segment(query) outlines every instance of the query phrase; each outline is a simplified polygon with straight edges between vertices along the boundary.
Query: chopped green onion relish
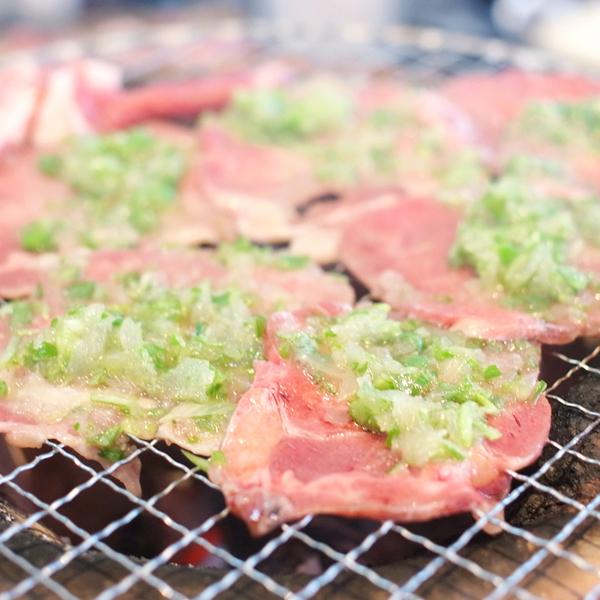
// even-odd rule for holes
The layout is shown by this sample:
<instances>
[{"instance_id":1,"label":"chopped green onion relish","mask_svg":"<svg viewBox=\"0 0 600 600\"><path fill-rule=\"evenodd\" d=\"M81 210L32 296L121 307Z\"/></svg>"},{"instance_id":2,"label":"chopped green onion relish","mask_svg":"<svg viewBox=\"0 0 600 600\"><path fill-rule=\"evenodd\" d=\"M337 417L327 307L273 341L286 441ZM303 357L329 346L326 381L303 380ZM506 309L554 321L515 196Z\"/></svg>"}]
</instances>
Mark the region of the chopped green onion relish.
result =
<instances>
[{"instance_id":1,"label":"chopped green onion relish","mask_svg":"<svg viewBox=\"0 0 600 600\"><path fill-rule=\"evenodd\" d=\"M258 246L243 238L241 238L236 241L231 243L222 243L219 247L217 253L218 259L227 267L232 267L240 265L245 266L249 260L254 264L267 266L282 270L293 270L305 268L311 263L308 257L290 254L282 251L276 251L271 248Z\"/></svg>"},{"instance_id":2,"label":"chopped green onion relish","mask_svg":"<svg viewBox=\"0 0 600 600\"><path fill-rule=\"evenodd\" d=\"M229 107L220 113L203 119L214 122L250 142L283 145L306 157L312 166L314 177L328 184L346 186L356 184L365 176L385 184L396 181L398 176L412 178L421 174L432 176L439 181L445 200L463 203L465 194L470 195L474 186L481 186L488 179L478 154L465 151L457 152L453 145L448 146L446 132L425 126L414 105L420 101L407 92L407 103L400 99L388 108L381 107L370 110L356 110L358 89L323 79L317 79L301 83L285 90L277 89L243 90L237 93ZM410 138L410 154L398 149L403 136Z\"/></svg>"},{"instance_id":3,"label":"chopped green onion relish","mask_svg":"<svg viewBox=\"0 0 600 600\"><path fill-rule=\"evenodd\" d=\"M185 457L196 467L202 471L207 472L209 468L213 465L223 465L226 463L226 459L224 453L220 451L215 451L209 459L204 458L193 454L187 451L183 450L182 452Z\"/></svg>"},{"instance_id":4,"label":"chopped green onion relish","mask_svg":"<svg viewBox=\"0 0 600 600\"><path fill-rule=\"evenodd\" d=\"M515 125L516 131L544 139L559 145L576 144L592 151L598 151L600 147L600 101L596 98L569 102L547 100L530 103L526 108Z\"/></svg>"},{"instance_id":5,"label":"chopped green onion relish","mask_svg":"<svg viewBox=\"0 0 600 600\"><path fill-rule=\"evenodd\" d=\"M32 221L21 230L21 245L24 250L37 253L53 251L57 249L56 235L57 229L57 224L52 221L44 220Z\"/></svg>"},{"instance_id":6,"label":"chopped green onion relish","mask_svg":"<svg viewBox=\"0 0 600 600\"><path fill-rule=\"evenodd\" d=\"M236 93L230 105L222 115L222 122L243 137L255 141L285 143L303 141L323 133L338 129L348 122L352 108L350 96L342 86L331 81L315 80L293 90L267 89L243 90Z\"/></svg>"},{"instance_id":7,"label":"chopped green onion relish","mask_svg":"<svg viewBox=\"0 0 600 600\"><path fill-rule=\"evenodd\" d=\"M185 160L181 151L167 142L142 129L134 129L103 135L74 138L59 154L42 157L38 167L48 175L62 180L72 188L75 196L58 209L70 215L68 232L75 232L78 237L76 241L93 247L105 245L122 245L134 241L140 235L151 231L157 226L160 215L175 202L179 182L185 167ZM56 224L39 221L25 227L22 233L22 244L25 250L40 252L56 249Z\"/></svg>"},{"instance_id":8,"label":"chopped green onion relish","mask_svg":"<svg viewBox=\"0 0 600 600\"><path fill-rule=\"evenodd\" d=\"M179 423L190 443L202 439L203 435L216 433L226 424L238 396L248 388L252 380L254 360L262 357L263 345L264 319L251 314L247 298L235 289L215 292L209 284L175 291L161 288L143 277L124 288L128 298L121 304L92 303L74 308L62 316L54 318L49 326L41 332L16 334L17 345L8 360L7 368L26 368L40 375L53 384L91 387L86 411L111 410L112 430L85 430L91 444L102 449L104 458L115 460L121 456L124 445L121 433L133 433L144 437L154 435L159 425L165 421Z\"/></svg>"},{"instance_id":9,"label":"chopped green onion relish","mask_svg":"<svg viewBox=\"0 0 600 600\"><path fill-rule=\"evenodd\" d=\"M389 318L389 306L375 303L334 317L316 316L309 318L302 330L279 332L279 350L283 357L297 361L326 392L348 401L350 414L355 422L371 431L386 433L390 447L399 453L401 462L408 465L422 465L432 460L464 458L472 446L485 439L495 439L500 434L487 424L487 417L498 413L507 401L537 398L534 375L537 371L538 351L535 346L526 342L489 342L469 339L460 334L430 327L411 320L399 321ZM515 362L512 358L517 350L522 358Z\"/></svg>"},{"instance_id":10,"label":"chopped green onion relish","mask_svg":"<svg viewBox=\"0 0 600 600\"><path fill-rule=\"evenodd\" d=\"M485 195L472 205L458 230L456 240L450 254L450 261L453 266L469 266L474 268L485 286L493 290L500 289L504 291L509 302L533 311L543 310L555 303L570 302L589 285L589 275L569 264L568 253L570 243L579 236L578 227L571 208L561 200L530 195L526 186L516 178L505 177L493 185Z\"/></svg>"}]
</instances>

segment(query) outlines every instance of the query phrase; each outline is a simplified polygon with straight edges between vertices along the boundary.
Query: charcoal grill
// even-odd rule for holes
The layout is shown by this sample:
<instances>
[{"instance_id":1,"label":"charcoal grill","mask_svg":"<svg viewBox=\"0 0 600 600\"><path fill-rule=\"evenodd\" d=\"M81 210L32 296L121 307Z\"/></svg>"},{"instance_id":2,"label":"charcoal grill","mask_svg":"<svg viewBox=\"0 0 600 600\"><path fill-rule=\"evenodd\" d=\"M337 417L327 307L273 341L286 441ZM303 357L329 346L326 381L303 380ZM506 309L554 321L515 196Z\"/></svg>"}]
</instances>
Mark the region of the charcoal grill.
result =
<instances>
[{"instance_id":1,"label":"charcoal grill","mask_svg":"<svg viewBox=\"0 0 600 600\"><path fill-rule=\"evenodd\" d=\"M227 509L211 483L176 450L154 442L138 441L134 454L100 472L63 445L50 441L38 452L25 452L4 447L0 451L0 598L8 598L176 598L427 598L600 598L600 344L580 341L565 348L544 348L543 377L550 383L548 394L555 415L551 438L541 459L525 472L513 472L514 484L510 495L473 521L466 516L409 527L389 521L378 523L308 516L262 539L252 540ZM278 52L324 54L313 49L327 46L326 56L342 65L354 54L370 67L397 71L422 82L465 71L494 71L510 66L541 70L573 70L572 66L534 50L432 30L391 27L373 32L356 25L305 31L291 23L256 21L242 25L234 21L224 21L204 31L196 24L142 25L126 31L62 41L32 52L39 61L54 61L90 54L120 60L130 49L144 49L143 58L126 69L130 84L175 71L194 70L194 62L185 60L190 45L208 35L228 41L246 41L264 55ZM110 477L120 465L139 456L144 464L144 496L137 498ZM15 61L25 56L12 53L1 61ZM484 533L493 529L499 533L492 537Z\"/></svg>"}]
</instances>

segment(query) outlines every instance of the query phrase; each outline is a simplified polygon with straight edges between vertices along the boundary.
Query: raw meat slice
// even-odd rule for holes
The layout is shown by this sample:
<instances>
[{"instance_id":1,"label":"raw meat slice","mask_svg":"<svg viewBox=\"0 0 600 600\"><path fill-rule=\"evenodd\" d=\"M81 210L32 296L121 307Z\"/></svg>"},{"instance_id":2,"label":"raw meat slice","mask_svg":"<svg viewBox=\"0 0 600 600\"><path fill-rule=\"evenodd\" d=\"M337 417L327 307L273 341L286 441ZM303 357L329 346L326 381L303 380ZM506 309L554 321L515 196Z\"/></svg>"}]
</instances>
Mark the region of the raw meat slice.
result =
<instances>
[{"instance_id":1,"label":"raw meat slice","mask_svg":"<svg viewBox=\"0 0 600 600\"><path fill-rule=\"evenodd\" d=\"M86 59L53 68L42 74L41 89L41 97L35 112L30 141L35 148L53 147L74 135L88 134L94 131L90 106L100 103L119 89L122 83L122 73L118 66L102 61Z\"/></svg>"},{"instance_id":2,"label":"raw meat slice","mask_svg":"<svg viewBox=\"0 0 600 600\"><path fill-rule=\"evenodd\" d=\"M0 224L0 297L10 298L28 294L37 281L37 274L48 266L53 259L29 254L21 250L21 229L28 223L40 217L53 202L61 200L68 192L68 188L60 182L46 177L37 169L38 153L29 149L6 153L0 160L0 209L2 216Z\"/></svg>"},{"instance_id":3,"label":"raw meat slice","mask_svg":"<svg viewBox=\"0 0 600 600\"><path fill-rule=\"evenodd\" d=\"M40 156L39 152L28 150L6 153L0 160L0 206L2 213L0 244L4 250L7 246L6 240L17 236L19 228L42 215L52 201L59 201L69 193L68 187L61 182L43 175L37 167Z\"/></svg>"},{"instance_id":4,"label":"raw meat slice","mask_svg":"<svg viewBox=\"0 0 600 600\"><path fill-rule=\"evenodd\" d=\"M5 265L13 251L16 255L11 262L36 264L37 258L33 253L28 259L21 250L22 229L35 221L60 223L69 222L71 227L60 229L54 236L60 251L72 252L81 242L80 238L91 235L104 242L106 246L123 247L127 240L119 235L120 230L142 243L173 243L183 245L191 245L201 243L216 243L221 240L234 237L225 215L221 215L190 191L189 178L183 175L174 194L172 205L157 217L156 227L147 233L133 232L125 219L118 220L109 227L101 222L84 224L91 219L86 211L90 204L80 199L74 199L75 193L72 187L58 177L51 177L41 172L39 164L44 154L34 150L20 150L7 153L0 160L0 206L3 217L0 227L0 281L7 267L12 274L15 268ZM157 140L163 140L180 151L182 156L191 155L195 150L195 137L189 130L173 124L158 122L149 122L144 127L144 131Z\"/></svg>"},{"instance_id":5,"label":"raw meat slice","mask_svg":"<svg viewBox=\"0 0 600 600\"><path fill-rule=\"evenodd\" d=\"M280 305L295 307L333 302L350 303L354 300L354 292L345 278L335 273L327 273L308 261L303 261L296 267L263 264L241 254L226 265L219 261L213 251L189 249L161 249L150 245L136 250L111 250L74 253L66 263L81 269L83 279L102 284L110 294L118 287L119 274L135 272L151 272L160 284L176 288L193 286L206 280L218 286L234 286L254 296L261 307L268 308ZM23 252L13 252L8 260L0 266L0 297L15 298L31 296L40 284L44 290L44 299L58 312L62 305L63 286L58 279L61 263L56 255L33 256Z\"/></svg>"},{"instance_id":6,"label":"raw meat slice","mask_svg":"<svg viewBox=\"0 0 600 600\"><path fill-rule=\"evenodd\" d=\"M108 468L113 463L101 456L98 449L88 444L83 437L73 430L73 424L64 422L59 415L48 415L52 407L52 393L58 391L60 397L54 400L63 408L68 407L65 401L65 388L54 389L47 384L40 384L36 390L25 388L27 411L23 413L20 403L11 399L4 404L0 410L0 433L4 433L9 444L21 448L34 448L41 447L47 440L55 440L69 447L85 458L96 462L104 468ZM141 463L137 457L126 462L113 471L112 475L122 483L131 493L141 495L140 475Z\"/></svg>"},{"instance_id":7,"label":"raw meat slice","mask_svg":"<svg viewBox=\"0 0 600 600\"><path fill-rule=\"evenodd\" d=\"M47 440L56 440L70 447L85 458L95 461L106 468L112 463L100 456L97 449L91 446L68 424L61 420L64 410L69 408L68 396L63 388L56 395L56 389L39 380L29 382L30 388L18 391L26 397L27 411L19 410L20 404L4 397L0 413L0 433L4 433L8 442L12 445L23 448L39 447ZM119 480L133 493L139 495L141 491L139 476L141 465L138 458L125 463L112 473ZM0 316L0 356L1 358L11 339L12 335L9 319L5 316Z\"/></svg>"},{"instance_id":8,"label":"raw meat slice","mask_svg":"<svg viewBox=\"0 0 600 600\"><path fill-rule=\"evenodd\" d=\"M341 255L343 262L351 272L370 288L374 296L389 302L400 315L410 315L462 331L469 335L486 338L507 339L521 337L557 344L568 342L580 335L592 335L598 332L593 329L592 321L582 322L580 315L571 315L568 307L557 305L546 319L518 310L503 307L498 296L485 290L470 269L449 267L449 255L461 217L460 211L431 200L400 198L395 205L363 215L356 222L348 224L343 236ZM600 311L597 298L587 297L590 316Z\"/></svg>"},{"instance_id":9,"label":"raw meat slice","mask_svg":"<svg viewBox=\"0 0 600 600\"><path fill-rule=\"evenodd\" d=\"M380 208L395 204L401 191L395 188L376 190L371 188L367 190L358 189L330 200L319 201L307 209L298 223L294 225L290 242L290 251L295 254L304 255L322 264L332 264L340 261L340 244L343 231L347 223L359 220L361 215Z\"/></svg>"},{"instance_id":10,"label":"raw meat slice","mask_svg":"<svg viewBox=\"0 0 600 600\"><path fill-rule=\"evenodd\" d=\"M8 148L21 146L27 138L39 93L38 84L39 73L37 67L30 62L2 69L0 75L3 85L0 94L0 153Z\"/></svg>"},{"instance_id":11,"label":"raw meat slice","mask_svg":"<svg viewBox=\"0 0 600 600\"><path fill-rule=\"evenodd\" d=\"M279 61L271 61L242 72L211 74L194 80L156 83L118 92L96 106L95 123L97 129L103 131L125 128L152 119L160 118L195 117L204 111L220 109L226 105L237 90L252 87L269 87L278 85L290 78L291 72L288 65Z\"/></svg>"},{"instance_id":12,"label":"raw meat slice","mask_svg":"<svg viewBox=\"0 0 600 600\"><path fill-rule=\"evenodd\" d=\"M59 316L71 305L68 300L71 281L62 281L66 269L78 267L75 283L95 282L102 285L99 298L108 306L116 305L118 311L126 309L133 299L123 287L123 274L144 273L151 285L174 291L210 283L215 291L242 290L245 300L253 311L270 311L283 304L294 306L314 305L354 301L352 289L340 276L325 274L317 267L301 262L299 267L263 264L251 254L251 248L243 252L230 251L226 264L212 252L199 250L162 250L148 249L133 251L104 251L73 257L71 264L56 265L43 274L41 299L45 306L23 334L39 342L35 335L47 330L50 317ZM198 405L188 402L172 405L150 397L132 400L126 373L118 379L124 387L116 390L108 389L108 399L93 400L90 391L103 388L90 388L79 382L51 382L33 371L22 368L12 368L9 364L0 370L0 378L8 385L9 393L2 401L3 413L0 417L0 431L10 433L9 442L19 446L39 446L47 439L57 439L70 446L84 456L105 464L106 449L99 448L98 432L118 428L123 419L136 411L141 412L135 422L136 434L144 437L148 426L153 436L181 446L199 454L209 454L220 445L222 430L207 431L196 441L190 436L198 434L188 426ZM0 317L0 357L9 343L12 333L8 326L8 317ZM95 297L77 298L76 305L87 304L93 316ZM262 330L251 320L252 330L256 327L258 349L262 347ZM85 355L95 350L92 332L87 347L80 351ZM275 260L278 255L261 251L260 258L264 261ZM153 410L162 411L159 422L149 416ZM214 300L217 306L228 302L224 295ZM238 333L234 331L228 339L230 346ZM116 476L126 478L130 472L126 470ZM127 483L136 491L134 480L127 479ZM144 288L143 298L152 293ZM135 338L137 334L133 331L126 335ZM232 364L242 359L236 357ZM220 404L216 409L225 410Z\"/></svg>"},{"instance_id":13,"label":"raw meat slice","mask_svg":"<svg viewBox=\"0 0 600 600\"><path fill-rule=\"evenodd\" d=\"M198 203L206 202L217 210L225 211L235 223L237 233L255 241L283 241L290 238L291 224L295 217L295 208L323 191L323 185L314 179L310 162L303 156L282 148L259 145L242 141L214 124L203 128L200 134L200 149L199 160L193 168L190 191L195 191Z\"/></svg>"},{"instance_id":14,"label":"raw meat slice","mask_svg":"<svg viewBox=\"0 0 600 600\"><path fill-rule=\"evenodd\" d=\"M127 272L151 272L157 275L162 284L175 288L192 286L207 280L220 287L232 286L252 295L263 309L271 310L280 304L291 308L332 303L351 303L354 299L354 293L346 279L334 273L327 273L308 262L297 268L279 268L275 266L263 265L251 259L232 260L230 264L224 265L216 259L214 252L198 250L159 250L150 248L136 251L107 251L92 253L83 276L93 281L109 283L115 279L115 274Z\"/></svg>"},{"instance_id":15,"label":"raw meat slice","mask_svg":"<svg viewBox=\"0 0 600 600\"><path fill-rule=\"evenodd\" d=\"M267 354L271 361L258 363L253 385L239 402L229 424L221 449L225 461L212 466L209 471L212 480L220 485L232 511L243 518L254 535L265 534L282 523L309 514L327 513L345 516L420 521L455 513L483 510L508 493L510 479L505 470L522 468L536 459L547 439L550 423L550 406L543 396L534 402L509 402L498 416L488 421L501 434L498 439L474 446L466 460L433 462L421 467L393 468L398 462L398 455L391 451L383 435L368 432L350 420L347 408L340 407L294 363L282 359L273 348ZM286 312L272 316L270 330L299 317Z\"/></svg>"},{"instance_id":16,"label":"raw meat slice","mask_svg":"<svg viewBox=\"0 0 600 600\"><path fill-rule=\"evenodd\" d=\"M316 198L328 194L351 194L356 187L395 186L421 194L436 193L452 203L459 204L472 200L482 189L487 179L485 164L487 157L485 149L481 148L469 119L443 97L427 90L413 90L397 83L376 81L349 87L316 78L275 92L272 101L275 107L288 93L293 108L279 108L273 123L264 123L259 117L247 127L258 129L258 135L245 132L242 124L253 118L252 114L243 116L245 96L218 116L205 120L200 129L200 153L189 188L195 189L199 200L229 213L239 233L256 241L273 242L286 240L298 234L311 239L314 227L309 223L306 232L294 226L306 220L294 210ZM318 132L294 134L294 123L305 121L310 132L312 104L293 106L295 95L313 97L306 89L324 94L328 102L352 105L347 121L331 123ZM335 240L329 239L317 253L326 257L335 254ZM253 103L269 105L262 96L249 97L246 102Z\"/></svg>"},{"instance_id":17,"label":"raw meat slice","mask_svg":"<svg viewBox=\"0 0 600 600\"><path fill-rule=\"evenodd\" d=\"M441 90L444 95L471 116L484 135L488 136L493 142L517 116L529 102L537 100L575 100L589 97L600 93L600 84L592 80L577 75L536 73L513 70L509 70L496 74L472 74L451 78L443 85Z\"/></svg>"}]
</instances>

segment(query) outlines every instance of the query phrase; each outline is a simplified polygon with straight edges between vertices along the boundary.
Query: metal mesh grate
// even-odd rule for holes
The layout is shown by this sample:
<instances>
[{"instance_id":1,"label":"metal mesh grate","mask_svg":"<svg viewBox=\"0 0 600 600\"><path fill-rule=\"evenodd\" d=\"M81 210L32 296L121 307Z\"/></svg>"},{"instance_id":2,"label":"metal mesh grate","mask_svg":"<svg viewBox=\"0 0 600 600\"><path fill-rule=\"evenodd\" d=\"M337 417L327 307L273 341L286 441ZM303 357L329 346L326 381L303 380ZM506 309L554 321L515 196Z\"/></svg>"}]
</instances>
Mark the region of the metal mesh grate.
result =
<instances>
[{"instance_id":1,"label":"metal mesh grate","mask_svg":"<svg viewBox=\"0 0 600 600\"><path fill-rule=\"evenodd\" d=\"M100 472L64 446L51 441L35 454L4 449L4 475L0 476L0 493L7 499L0 515L0 586L2 598L32 597L87 598L143 597L194 598L262 598L269 594L285 598L411 598L415 597L478 598L600 597L600 436L600 347L587 347L581 342L559 350L547 349L544 354L545 377L553 382L548 391L555 415L553 434L541 460L525 473L511 473L515 481L511 493L474 522L461 518L423 526L407 527L388 521L377 524L307 517L262 540L250 540L224 506L213 485L174 450L138 439L136 453ZM364 30L348 28L341 40L384 50L387 63L424 80L473 69L497 69L510 64L548 68L535 52L456 37L450 39L434 31L396 28L365 39ZM67 57L81 51L113 56L136 44L154 45L161 50L154 68L173 57L166 49L179 48L199 36L197 27L171 26L144 32L88 40L76 47L66 42L44 49L43 58ZM144 472L161 472L161 478L144 483L145 495L138 499L110 477L117 467L139 456L146 466ZM251 39L270 47L294 39L301 45L308 37L291 37L291 25L256 23L247 31ZM150 557L138 560L135 539L152 540ZM189 560L191 550L202 566L191 568L175 565ZM239 36L236 24L224 23L223 35ZM501 532L493 538L482 533L492 527ZM152 72L152 62L145 65L146 75ZM64 537L50 536L49 529Z\"/></svg>"}]
</instances>

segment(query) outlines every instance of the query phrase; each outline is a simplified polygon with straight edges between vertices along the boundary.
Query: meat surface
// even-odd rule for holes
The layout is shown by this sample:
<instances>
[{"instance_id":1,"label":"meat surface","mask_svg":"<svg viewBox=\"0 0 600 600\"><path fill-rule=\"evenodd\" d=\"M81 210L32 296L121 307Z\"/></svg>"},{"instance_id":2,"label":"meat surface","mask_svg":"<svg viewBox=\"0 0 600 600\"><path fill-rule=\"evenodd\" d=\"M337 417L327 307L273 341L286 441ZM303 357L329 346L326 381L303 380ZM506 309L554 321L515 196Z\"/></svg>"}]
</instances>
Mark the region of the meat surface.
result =
<instances>
[{"instance_id":1,"label":"meat surface","mask_svg":"<svg viewBox=\"0 0 600 600\"><path fill-rule=\"evenodd\" d=\"M237 138L215 124L202 128L199 139L199 159L192 167L193 171L190 175L190 192L196 194L196 202L208 204L215 211L221 211L228 215L234 225L236 233L260 242L288 240L291 234L291 224L295 217L295 208L326 190L314 177L310 162L300 154L285 149L246 142Z\"/></svg>"},{"instance_id":2,"label":"meat surface","mask_svg":"<svg viewBox=\"0 0 600 600\"><path fill-rule=\"evenodd\" d=\"M498 295L485 290L470 269L449 266L449 254L461 216L460 211L431 200L406 198L401 197L394 205L362 215L355 222L347 224L342 240L341 253L342 262L352 273L369 287L373 295L391 304L398 314L417 317L447 327L451 327L477 337L503 339L523 337L553 344L566 343L581 335L595 335L594 317L600 310L597 298L587 297L589 318L584 321L569 314L568 307L556 306L548 317L544 318L520 310L504 307Z\"/></svg>"},{"instance_id":3,"label":"meat surface","mask_svg":"<svg viewBox=\"0 0 600 600\"><path fill-rule=\"evenodd\" d=\"M550 422L550 406L543 396L533 403L510 403L489 423L501 433L500 439L475 446L466 460L434 462L418 468L410 467L393 468L399 459L389 448L383 435L368 432L351 421L345 408L336 405L296 364L283 360L272 348L268 355L271 361L258 364L253 385L238 403L221 447L226 459L223 464L211 466L210 478L220 486L232 511L243 519L254 535L262 535L283 523L305 515L326 513L354 517L421 521L455 513L485 509L507 493L511 481L505 470L522 468L537 458L547 438ZM276 323L287 320L283 313L272 317Z\"/></svg>"},{"instance_id":4,"label":"meat surface","mask_svg":"<svg viewBox=\"0 0 600 600\"><path fill-rule=\"evenodd\" d=\"M83 457L96 462L105 469L112 464L100 455L98 449L89 444L82 435L73 429L73 419L69 413L81 400L82 392L49 385L38 377L23 378L16 392L3 399L3 403L0 412L0 433L4 433L9 444L22 448L31 448L40 447L48 440L54 440L69 446ZM141 492L139 476L141 465L138 458L123 462L112 474L128 489L138 496ZM0 315L0 355L4 352L12 337L9 319Z\"/></svg>"},{"instance_id":5,"label":"meat surface","mask_svg":"<svg viewBox=\"0 0 600 600\"><path fill-rule=\"evenodd\" d=\"M402 192L396 188L383 188L376 191L371 188L367 190L357 189L347 194L316 202L313 206L309 206L298 223L293 226L290 244L290 249L293 253L307 256L322 264L332 264L340 261L340 244L343 231L348 223L355 222L363 215L373 210L393 205L397 202L398 194Z\"/></svg>"},{"instance_id":6,"label":"meat surface","mask_svg":"<svg viewBox=\"0 0 600 600\"><path fill-rule=\"evenodd\" d=\"M38 268L45 269L48 258L40 255L24 252L21 248L21 238L23 227L34 221L47 219L68 222L82 228L81 219L85 218L77 209L74 191L67 183L44 174L39 167L40 158L45 155L43 151L31 149L7 151L0 159L0 208L2 215L0 226L0 296L5 298L18 297L31 290L31 282L35 283L35 273ZM143 236L140 241L142 245L162 243L184 245L192 245L202 243L216 243L222 239L232 238L233 234L225 215L214 210L194 192L190 191L189 178L183 175L174 205L164 212L157 228ZM158 121L150 121L143 127L153 136L168 142L185 154L192 154L195 150L195 138L189 130L177 125ZM64 229L56 236L60 251L73 253L78 245L74 227ZM122 240L111 238L109 231L106 246L122 246ZM21 277L20 285L13 284ZM90 228L95 229L92 222Z\"/></svg>"},{"instance_id":7,"label":"meat surface","mask_svg":"<svg viewBox=\"0 0 600 600\"><path fill-rule=\"evenodd\" d=\"M221 109L226 105L237 90L252 87L265 87L276 86L291 76L290 68L282 62L270 61L247 70L228 73L209 74L195 79L151 84L145 86L119 91L95 106L94 122L97 129L104 131L124 128L153 119L178 118L194 118L204 111Z\"/></svg>"},{"instance_id":8,"label":"meat surface","mask_svg":"<svg viewBox=\"0 0 600 600\"><path fill-rule=\"evenodd\" d=\"M4 68L0 74L4 85L0 100L0 151L8 147L21 147L28 145L35 147L51 147L73 135L80 135L93 131L91 112L94 106L102 103L102 99L116 91L121 85L121 72L118 67L107 62L91 59L85 59L47 68L28 63Z\"/></svg>"},{"instance_id":9,"label":"meat surface","mask_svg":"<svg viewBox=\"0 0 600 600\"><path fill-rule=\"evenodd\" d=\"M432 91L413 89L406 85L384 80L334 88L352 105L352 115L348 122L295 140L281 141L269 138L267 125L264 139L253 139L235 130L227 120L228 110L201 125L199 137L199 157L190 179L190 190L195 190L198 199L228 214L238 233L258 242L278 242L297 238L296 246L323 263L336 254L335 225L339 215L325 216L323 226L304 215L297 215L297 209L326 194L350 195L352 204L361 196L355 192L362 187L395 186L417 194L438 194L451 203L460 204L471 201L480 191L487 180L486 165L487 155L469 118L446 98ZM320 81L316 79L283 89L283 93L294 93ZM319 240L320 248L309 248L321 232L325 240ZM290 121L303 118L301 114L288 116Z\"/></svg>"},{"instance_id":10,"label":"meat surface","mask_svg":"<svg viewBox=\"0 0 600 600\"><path fill-rule=\"evenodd\" d=\"M0 153L8 148L21 146L27 138L39 93L38 85L39 75L38 68L33 64L28 62L3 69L0 73L3 84L0 94Z\"/></svg>"},{"instance_id":11,"label":"meat surface","mask_svg":"<svg viewBox=\"0 0 600 600\"><path fill-rule=\"evenodd\" d=\"M82 280L102 285L102 298L105 303L119 307L131 301L120 282L122 276L131 273L146 273L155 284L171 289L188 288L208 282L217 290L241 289L255 299L252 304L254 310L267 313L282 304L295 307L332 302L350 303L354 300L352 288L339 276L326 274L313 264L296 269L281 269L244 260L237 269L235 261L226 266L216 258L214 252L198 250L164 250L148 248L134 251L100 251L75 257L68 267L79 267ZM49 439L55 439L71 447L83 456L107 466L111 463L88 432L106 431L119 426L124 416L110 404L94 404L90 394L93 389L80 382L67 383L51 382L23 367L15 368L5 365L0 370L0 378L11 390L2 400L0 431L6 433L9 443L21 447L37 447ZM222 436L221 430L210 431L194 442L186 427L190 406L167 405L168 411L157 424L156 417L149 418L147 426L156 428L155 437L178 445L199 454L209 454L219 447ZM70 305L57 265L40 272L36 285L41 285L44 308L27 327L26 335L32 336L47 329L51 317L62 315ZM139 493L139 464L135 460L115 473L134 493ZM9 327L9 316L0 316L0 356L8 346L13 335L21 335ZM146 411L153 407L164 413L166 409L161 399L146 398L138 410ZM15 285L27 285L22 272ZM138 435L144 436L144 425ZM82 352L92 351L93 345Z\"/></svg>"},{"instance_id":12,"label":"meat surface","mask_svg":"<svg viewBox=\"0 0 600 600\"><path fill-rule=\"evenodd\" d=\"M529 102L537 100L576 100L600 94L600 84L590 79L576 75L562 74L549 74L507 70L497 74L470 74L449 79L442 87L441 91L444 95L470 115L482 133L491 141L495 141L506 128L521 112Z\"/></svg>"}]
</instances>

